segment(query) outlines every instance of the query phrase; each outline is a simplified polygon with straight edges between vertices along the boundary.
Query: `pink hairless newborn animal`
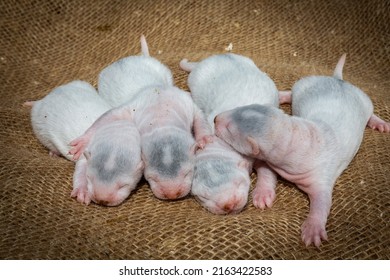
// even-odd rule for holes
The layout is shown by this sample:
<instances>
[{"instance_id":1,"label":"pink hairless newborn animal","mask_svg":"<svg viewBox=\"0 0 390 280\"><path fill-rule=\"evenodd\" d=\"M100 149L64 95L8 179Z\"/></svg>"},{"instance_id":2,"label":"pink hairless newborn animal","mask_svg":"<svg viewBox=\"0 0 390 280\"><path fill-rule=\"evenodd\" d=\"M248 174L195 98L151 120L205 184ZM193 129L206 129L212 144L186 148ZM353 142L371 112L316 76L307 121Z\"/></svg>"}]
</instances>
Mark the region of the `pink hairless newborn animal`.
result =
<instances>
[{"instance_id":1,"label":"pink hairless newborn animal","mask_svg":"<svg viewBox=\"0 0 390 280\"><path fill-rule=\"evenodd\" d=\"M330 210L332 198L332 190L335 182L338 177L348 165L358 150L363 137L363 132L366 125L382 132L390 132L390 124L382 120L373 114L373 106L368 96L361 90L349 83L342 80L342 70L345 60L344 54L337 65L333 77L321 76L311 76L300 79L292 88L292 107L293 117L286 115L280 109L258 105L251 105L238 108L218 115L216 119L216 134L243 154L266 161L268 165L283 177L294 183L302 190L308 194L310 201L310 209L309 214L302 226L302 239L307 246L314 243L317 247L321 245L321 240L327 240L326 223Z\"/></svg>"},{"instance_id":2,"label":"pink hairless newborn animal","mask_svg":"<svg viewBox=\"0 0 390 280\"><path fill-rule=\"evenodd\" d=\"M176 199L186 196L190 191L193 173L195 148L202 147L209 141L210 129L202 113L193 102L188 92L183 91L172 85L172 77L170 71L154 58L150 58L145 38L141 37L143 56L125 58L114 63L102 71L99 80L99 90L104 91L103 95L107 98L111 94L111 100L129 100L128 102L107 112L88 129L85 134L71 142L73 148L69 151L76 159L80 156L99 128L104 125L108 125L117 120L130 120L134 122L141 135L141 145L142 155L145 165L144 175L149 184L154 195L161 199ZM192 135L192 129L194 129L196 140ZM129 142L129 146L133 144Z\"/></svg>"},{"instance_id":3,"label":"pink hairless newborn animal","mask_svg":"<svg viewBox=\"0 0 390 280\"><path fill-rule=\"evenodd\" d=\"M278 92L274 82L253 63L249 58L234 54L223 54L209 57L197 63L182 60L180 64L181 68L190 72L188 82L193 100L206 115L209 123L213 127L214 117L221 112L252 103L263 104L270 106L278 106ZM206 145L204 149L197 151L192 193L206 209L215 214L239 213L247 203L253 160L238 153L218 137L214 137L214 141ZM270 207L275 195L276 174L264 163L259 161L254 166L258 174L258 178L253 195L254 206L262 208Z\"/></svg>"},{"instance_id":4,"label":"pink hairless newborn animal","mask_svg":"<svg viewBox=\"0 0 390 280\"><path fill-rule=\"evenodd\" d=\"M72 197L76 197L79 202L89 204L91 200L96 203L111 206L119 205L135 188L142 175L143 164L141 160L140 141L140 136L134 125L128 122L118 121L109 126L103 126L97 131L95 136L90 142L85 153L76 163L73 179L73 186ZM40 101L28 102L24 104L32 106L31 119L34 132L37 137L45 146L49 148L52 154L60 154L72 161L72 156L68 154L69 147L68 143L73 139L83 134L94 121L111 107L98 95L94 87L84 81L74 81L56 88ZM131 147L128 143L132 143Z\"/></svg>"}]
</instances>

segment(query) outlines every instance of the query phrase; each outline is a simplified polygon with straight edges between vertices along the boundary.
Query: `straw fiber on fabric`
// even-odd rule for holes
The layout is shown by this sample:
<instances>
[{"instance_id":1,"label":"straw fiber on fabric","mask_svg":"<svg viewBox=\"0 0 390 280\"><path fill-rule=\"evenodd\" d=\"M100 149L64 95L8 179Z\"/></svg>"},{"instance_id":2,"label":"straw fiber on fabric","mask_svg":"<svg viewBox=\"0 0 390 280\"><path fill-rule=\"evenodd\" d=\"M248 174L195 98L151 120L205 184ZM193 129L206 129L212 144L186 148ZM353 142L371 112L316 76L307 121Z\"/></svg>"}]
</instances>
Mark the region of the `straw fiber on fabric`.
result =
<instances>
[{"instance_id":1,"label":"straw fiber on fabric","mask_svg":"<svg viewBox=\"0 0 390 280\"><path fill-rule=\"evenodd\" d=\"M226 52L225 48L232 43L234 53L248 56L273 79L280 90L288 90L299 77L315 74L330 75L342 53L348 53L343 77L359 87L372 98L375 108L375 114L390 121L390 2L380 0L354 1L288 1L231 1L160 0L112 1L18 1L2 0L0 4L0 143L0 259L390 259L390 253L390 159L390 135L366 129L360 150L345 172L337 180L333 194L333 203L327 225L329 240L318 249L304 246L300 236L300 227L309 212L309 198L292 184L279 178L277 188L277 198L272 208L264 211L255 208L250 199L242 214L219 216L207 212L191 197L177 201L161 201L154 197L145 181L141 181L138 189L120 207L84 206L70 198L74 164L62 158L51 158L46 150L33 135L30 120L29 109L21 106L24 101L40 99L55 87L75 79L87 80L96 86L98 73L107 65L123 57L140 53L139 35L145 34L151 54L171 68L177 85L188 91L186 81L188 74L178 68L178 63L184 57L196 62L213 54ZM290 106L282 106L285 111L290 113ZM252 175L252 190L256 177Z\"/></svg>"}]
</instances>

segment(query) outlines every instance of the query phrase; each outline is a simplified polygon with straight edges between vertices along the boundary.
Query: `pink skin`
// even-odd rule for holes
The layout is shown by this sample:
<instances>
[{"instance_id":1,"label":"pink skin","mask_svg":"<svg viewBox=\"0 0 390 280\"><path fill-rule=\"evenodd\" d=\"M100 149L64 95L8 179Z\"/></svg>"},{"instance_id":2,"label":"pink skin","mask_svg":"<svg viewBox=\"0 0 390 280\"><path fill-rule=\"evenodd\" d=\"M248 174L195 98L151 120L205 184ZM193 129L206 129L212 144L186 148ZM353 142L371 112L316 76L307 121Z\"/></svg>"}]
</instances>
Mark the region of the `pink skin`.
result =
<instances>
[{"instance_id":1,"label":"pink skin","mask_svg":"<svg viewBox=\"0 0 390 280\"><path fill-rule=\"evenodd\" d=\"M84 157L76 161L75 171L73 177L73 189L71 193L71 197L76 199L79 202L86 205L89 205L91 201L91 198L88 192L87 184L88 185L86 174L87 166L87 161Z\"/></svg>"},{"instance_id":2,"label":"pink skin","mask_svg":"<svg viewBox=\"0 0 390 280\"><path fill-rule=\"evenodd\" d=\"M208 144L204 149L197 152L196 159L196 164L197 170L193 179L191 192L200 203L204 207L212 213L221 215L228 214L235 214L240 212L245 206L247 202L250 183L250 179L249 174L252 169L252 160L242 156L236 152L228 145L218 137L214 136L213 142Z\"/></svg>"},{"instance_id":3,"label":"pink skin","mask_svg":"<svg viewBox=\"0 0 390 280\"><path fill-rule=\"evenodd\" d=\"M71 194L79 202L87 205L92 201L98 204L109 206L116 206L123 202L135 188L142 175L143 165L141 158L141 148L140 135L134 124L127 121L116 121L107 126L101 126L96 129L92 138L83 154L78 155L79 159L76 163L73 179L73 190ZM73 159L67 155L68 149L68 142L84 132L99 116L109 109L109 105L99 98L95 89L87 83L82 81L74 81L70 83L56 88L46 97L39 101L26 102L22 105L33 107L31 112L34 131L38 138L50 151L50 155L62 155L71 161Z\"/></svg>"},{"instance_id":4,"label":"pink skin","mask_svg":"<svg viewBox=\"0 0 390 280\"><path fill-rule=\"evenodd\" d=\"M383 133L384 132L389 133L390 131L390 123L388 122L386 122L374 114L370 117L370 118L367 124L368 127L375 130L379 130L378 131Z\"/></svg>"},{"instance_id":5,"label":"pink skin","mask_svg":"<svg viewBox=\"0 0 390 280\"><path fill-rule=\"evenodd\" d=\"M224 193L216 199L209 199L213 197L211 194L207 194L204 198L202 195L197 195L196 198L207 210L214 214L220 215L231 214L236 214L240 213L247 203L247 191L240 191L240 189L244 189L246 185L243 185L239 182L232 182L237 186L237 190L234 190L234 193L231 193L232 189L227 187L227 192Z\"/></svg>"},{"instance_id":6,"label":"pink skin","mask_svg":"<svg viewBox=\"0 0 390 280\"><path fill-rule=\"evenodd\" d=\"M325 226L331 203L331 192L334 181L326 182L327 178L317 179L325 176L320 171L327 165L326 161L318 162L318 158L309 155L314 154L318 154L323 148L324 143L312 135L319 133L313 125L290 117L278 110L271 117L274 125L267 128L261 139L239 133L235 125L230 116L231 112L225 112L219 115L216 120L216 134L230 144L241 153L264 161L275 171L286 179L295 183L298 187L309 195L310 203L310 211L308 217L302 226L302 237L306 245L313 243L317 246L321 245L321 240L327 240ZM263 186L259 184L254 191L254 198L257 202L259 208L271 207L275 196L275 192L273 188L273 183L276 178L262 174L260 178L267 182ZM294 131L298 133L291 133Z\"/></svg>"},{"instance_id":7,"label":"pink skin","mask_svg":"<svg viewBox=\"0 0 390 280\"><path fill-rule=\"evenodd\" d=\"M136 187L142 175L144 165L141 159L141 149L140 136L138 131L133 124L125 121L117 121L107 126L103 126L97 129L96 133L92 138L83 155L76 163L73 179L73 190L70 196L77 199L78 202L88 205L91 201L106 206L116 206L122 203Z\"/></svg>"},{"instance_id":8,"label":"pink skin","mask_svg":"<svg viewBox=\"0 0 390 280\"><path fill-rule=\"evenodd\" d=\"M131 120L131 115L129 112L121 110L119 112L111 110L102 115L83 135L71 141L69 145L73 147L69 150L69 154L73 156L73 160L78 160L85 150L92 137L98 129L107 124L104 120L106 117L108 122L113 122L113 121L126 119Z\"/></svg>"},{"instance_id":9,"label":"pink skin","mask_svg":"<svg viewBox=\"0 0 390 280\"><path fill-rule=\"evenodd\" d=\"M208 142L212 141L211 132L207 122L198 108L193 104L191 99L186 93L174 87L162 88L154 87L150 87L139 93L137 99L109 111L100 118L80 137L69 143L73 146L69 152L76 159L80 157L91 138L99 127L119 119L134 121L140 133L142 138L141 142L143 146L142 153L145 165L145 177L149 182L153 192L159 199L177 199L187 195L190 190L193 163L191 159L194 155L196 147L203 148ZM152 167L154 160L151 161L147 154L150 154L151 144L155 139L164 139L164 137L173 134L180 135L181 147L186 144L189 161L181 166L179 172L174 178L156 173ZM191 132L192 128L194 129L196 144L194 143ZM168 160L172 161L167 154Z\"/></svg>"},{"instance_id":10,"label":"pink skin","mask_svg":"<svg viewBox=\"0 0 390 280\"><path fill-rule=\"evenodd\" d=\"M165 136L177 136L181 134L171 131L167 134L164 129L159 129L154 133L149 136L142 139L143 160L146 162L146 167L144 173L144 177L148 182L153 193L159 199L167 200L179 199L186 196L190 192L193 172L195 147L194 141L178 141L175 137L169 140L170 143L166 143ZM178 158L173 158L171 151L173 148L176 152L172 154L176 154ZM186 155L188 156L188 160L179 159ZM156 146L156 142L152 139L159 139ZM184 133L181 133L182 136L185 137ZM161 141L165 142L160 145ZM150 152L154 150L154 154Z\"/></svg>"},{"instance_id":11,"label":"pink skin","mask_svg":"<svg viewBox=\"0 0 390 280\"><path fill-rule=\"evenodd\" d=\"M102 115L83 135L77 138L70 142L70 145L73 147L69 150L69 154L73 155L73 160L78 160L84 151L88 143L93 135L96 131L96 129L106 124L116 120L133 120L132 111L133 110L129 110L127 103L125 106L121 106L117 108L111 110ZM203 115L199 109L195 109L194 116L193 125L193 129L194 129L197 147L202 148L208 143L212 142L212 134L206 120L205 120ZM166 115L164 120L164 118L157 120L155 125L167 122L168 125L169 120ZM144 131L146 132L150 130L150 127ZM157 107L153 109L160 109L161 107ZM172 104L173 107L177 104ZM154 108L150 108L151 110Z\"/></svg>"},{"instance_id":12,"label":"pink skin","mask_svg":"<svg viewBox=\"0 0 390 280\"><path fill-rule=\"evenodd\" d=\"M277 105L275 93L276 89L271 81L255 70L256 67L250 59L234 55L217 55L200 62L190 62L184 58L180 63L180 67L187 72L191 72L188 83L194 100L208 114L208 118L211 125L215 115L226 110L252 103ZM246 205L242 202L247 201L250 182L249 175L252 171L253 160L249 160L251 166L248 171L238 167L240 161L249 161L224 144L217 137L213 144L208 145L196 155L197 160L196 165L195 179L192 186L192 191L204 207L214 214L238 213ZM275 198L276 174L263 162L257 160L254 167L258 175L255 189L253 193L253 204L260 209L271 207ZM285 103L289 95L284 92L279 92L279 102ZM229 182L221 185L222 179L226 177L224 173L229 174ZM206 165L208 161L209 173L199 166ZM246 194L243 190L243 180L247 183ZM227 166L226 162L234 163ZM235 72L234 68L241 69ZM224 165L216 162L225 162ZM242 92L237 96L237 91ZM209 76L215 77L209 80Z\"/></svg>"},{"instance_id":13,"label":"pink skin","mask_svg":"<svg viewBox=\"0 0 390 280\"><path fill-rule=\"evenodd\" d=\"M242 132L233 117L235 110L228 111L220 114L216 117L215 124L216 135L223 139L241 153L264 161L275 171L284 178L294 183L303 191L308 194L310 202L310 213L301 228L303 241L307 246L313 244L318 247L321 245L321 240L327 240L326 223L330 211L332 196L332 189L337 178L346 167L350 161L340 161L340 150L333 142L334 136L327 126L319 125L311 121L296 117L290 117L279 110L271 108L266 114L247 112L245 113L255 120L253 121L264 125L258 127L254 134ZM369 118L368 126L383 131L388 131L389 124L373 115ZM263 204L260 208L272 200L273 192L268 190L268 198L265 190L260 200ZM257 195L256 189L253 195Z\"/></svg>"},{"instance_id":14,"label":"pink skin","mask_svg":"<svg viewBox=\"0 0 390 280\"><path fill-rule=\"evenodd\" d=\"M279 91L279 104L291 104L292 100L291 99L291 91Z\"/></svg>"},{"instance_id":15,"label":"pink skin","mask_svg":"<svg viewBox=\"0 0 390 280\"><path fill-rule=\"evenodd\" d=\"M174 185L172 189L169 189L173 186L171 181L166 181L168 182L159 182L160 187L155 187L153 192L155 196L161 199L163 199L172 200L181 198L187 195L190 191L185 184L181 185L175 186Z\"/></svg>"},{"instance_id":16,"label":"pink skin","mask_svg":"<svg viewBox=\"0 0 390 280\"><path fill-rule=\"evenodd\" d=\"M292 100L292 111L295 116L290 117L280 110L270 107L255 105L244 106L218 115L215 120L216 135L223 139L241 153L264 161L281 176L294 183L303 191L308 194L310 202L310 211L301 228L302 239L306 246L313 244L319 248L323 239L327 241L326 224L332 201L332 191L336 180L349 164L358 150L362 140L364 127L368 126L381 132L390 132L390 123L384 121L374 114L372 102L366 94L351 84L342 80L342 71L346 57L345 53L337 64L332 77L320 76L311 76L303 78L294 84L291 92L279 92L279 103L288 103Z\"/></svg>"},{"instance_id":17,"label":"pink skin","mask_svg":"<svg viewBox=\"0 0 390 280\"><path fill-rule=\"evenodd\" d=\"M263 210L267 208L271 208L275 199L276 195L275 190L276 182L277 180L276 175L269 167L266 163L262 161L256 160L254 166L255 171L256 169L257 175L257 181L255 187L253 191L253 202L254 206Z\"/></svg>"}]
</instances>

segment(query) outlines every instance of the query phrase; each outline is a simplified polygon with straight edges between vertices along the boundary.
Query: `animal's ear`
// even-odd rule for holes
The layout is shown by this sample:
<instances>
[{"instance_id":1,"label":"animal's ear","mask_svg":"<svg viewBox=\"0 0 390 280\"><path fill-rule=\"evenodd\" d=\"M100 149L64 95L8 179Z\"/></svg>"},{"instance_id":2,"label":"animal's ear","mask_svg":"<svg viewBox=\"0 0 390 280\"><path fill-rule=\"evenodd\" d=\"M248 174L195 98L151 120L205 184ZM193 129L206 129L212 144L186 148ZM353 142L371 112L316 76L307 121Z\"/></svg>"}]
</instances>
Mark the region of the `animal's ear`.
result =
<instances>
[{"instance_id":1,"label":"animal's ear","mask_svg":"<svg viewBox=\"0 0 390 280\"><path fill-rule=\"evenodd\" d=\"M91 157L91 152L87 150L85 150L83 154L84 154L85 157L88 161Z\"/></svg>"},{"instance_id":2,"label":"animal's ear","mask_svg":"<svg viewBox=\"0 0 390 280\"><path fill-rule=\"evenodd\" d=\"M241 160L238 164L238 167L241 169L249 169L250 164L249 161L245 160Z\"/></svg>"},{"instance_id":3,"label":"animal's ear","mask_svg":"<svg viewBox=\"0 0 390 280\"><path fill-rule=\"evenodd\" d=\"M257 143L255 139L249 136L246 138L251 147L251 150L252 154L256 156L257 155L260 153L259 145Z\"/></svg>"},{"instance_id":4,"label":"animal's ear","mask_svg":"<svg viewBox=\"0 0 390 280\"><path fill-rule=\"evenodd\" d=\"M243 187L245 186L249 188L249 186L245 179L244 178L240 178L240 179L233 180L233 184L237 186L238 187Z\"/></svg>"},{"instance_id":5,"label":"animal's ear","mask_svg":"<svg viewBox=\"0 0 390 280\"><path fill-rule=\"evenodd\" d=\"M190 148L190 153L191 155L195 155L196 151L200 148L197 142L195 142Z\"/></svg>"}]
</instances>

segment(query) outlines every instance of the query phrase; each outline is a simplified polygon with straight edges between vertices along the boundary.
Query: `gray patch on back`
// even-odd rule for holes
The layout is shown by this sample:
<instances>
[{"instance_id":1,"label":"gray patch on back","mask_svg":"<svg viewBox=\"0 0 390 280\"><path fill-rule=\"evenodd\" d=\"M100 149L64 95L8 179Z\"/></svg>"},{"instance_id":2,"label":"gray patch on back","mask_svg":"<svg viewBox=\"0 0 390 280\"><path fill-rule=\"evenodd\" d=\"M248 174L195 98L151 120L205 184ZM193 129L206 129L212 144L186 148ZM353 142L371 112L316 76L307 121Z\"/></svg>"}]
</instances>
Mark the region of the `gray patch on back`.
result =
<instances>
[{"instance_id":1,"label":"gray patch on back","mask_svg":"<svg viewBox=\"0 0 390 280\"><path fill-rule=\"evenodd\" d=\"M232 115L232 120L234 121L238 128L242 133L249 134L254 132L258 132L265 126L269 119L263 116L268 116L272 114L270 107L261 105L254 104L249 106L239 107Z\"/></svg>"},{"instance_id":2,"label":"gray patch on back","mask_svg":"<svg viewBox=\"0 0 390 280\"><path fill-rule=\"evenodd\" d=\"M365 94L359 89L348 82L333 77L325 76L309 76L300 80L293 86L292 93L292 111L294 115L301 116L301 112L305 111L308 107L312 112L313 108L320 111L327 111L332 113L330 109L323 106L323 101L325 101L330 107L333 101L336 104L343 104L343 103L356 106L360 106L362 96Z\"/></svg>"},{"instance_id":3,"label":"gray patch on back","mask_svg":"<svg viewBox=\"0 0 390 280\"><path fill-rule=\"evenodd\" d=\"M318 77L317 81L310 86L306 88L307 91L312 94L316 94L321 96L325 96L323 95L328 92L332 94L334 92L340 91L344 88L342 87L348 86L346 81L341 80L336 78L330 77Z\"/></svg>"},{"instance_id":4,"label":"gray patch on back","mask_svg":"<svg viewBox=\"0 0 390 280\"><path fill-rule=\"evenodd\" d=\"M189 158L189 148L186 143L182 138L175 135L168 135L161 138L156 139L150 146L150 150L147 156L151 168L157 171L157 172L165 177L171 178L175 178L179 172L183 162L186 162Z\"/></svg>"},{"instance_id":5,"label":"gray patch on back","mask_svg":"<svg viewBox=\"0 0 390 280\"><path fill-rule=\"evenodd\" d=\"M292 104L302 102L303 98L313 97L324 98L329 98L329 96L341 97L340 92L348 91L351 87L351 84L343 80L338 79L333 77L325 76L310 76L301 79L293 86L292 91L292 96L293 100Z\"/></svg>"},{"instance_id":6,"label":"gray patch on back","mask_svg":"<svg viewBox=\"0 0 390 280\"><path fill-rule=\"evenodd\" d=\"M116 178L123 174L131 172L131 169L133 165L131 158L131 154L130 150L124 150L119 151L111 146L107 144L102 144L99 146L99 150L91 154L91 166L96 172L97 179L103 182L112 182ZM114 160L115 164L111 167L106 166L108 162L112 156L115 156Z\"/></svg>"},{"instance_id":7,"label":"gray patch on back","mask_svg":"<svg viewBox=\"0 0 390 280\"><path fill-rule=\"evenodd\" d=\"M196 163L194 171L194 181L196 185L198 181L210 188L216 188L224 184L225 184L231 180L231 175L234 171L233 169L235 168L234 164L230 162L223 161L216 159L210 159L206 160L203 160Z\"/></svg>"}]
</instances>

